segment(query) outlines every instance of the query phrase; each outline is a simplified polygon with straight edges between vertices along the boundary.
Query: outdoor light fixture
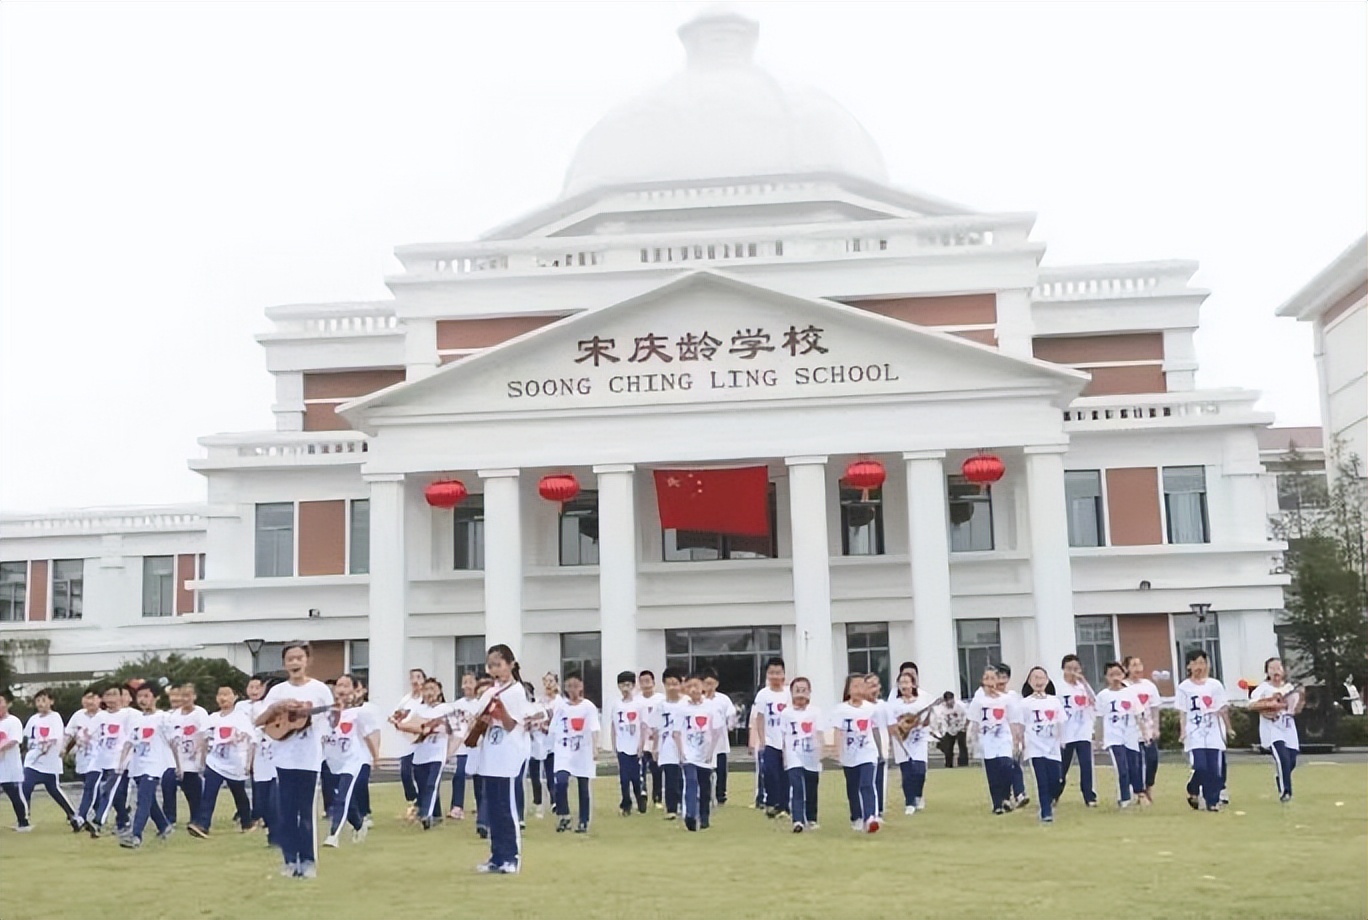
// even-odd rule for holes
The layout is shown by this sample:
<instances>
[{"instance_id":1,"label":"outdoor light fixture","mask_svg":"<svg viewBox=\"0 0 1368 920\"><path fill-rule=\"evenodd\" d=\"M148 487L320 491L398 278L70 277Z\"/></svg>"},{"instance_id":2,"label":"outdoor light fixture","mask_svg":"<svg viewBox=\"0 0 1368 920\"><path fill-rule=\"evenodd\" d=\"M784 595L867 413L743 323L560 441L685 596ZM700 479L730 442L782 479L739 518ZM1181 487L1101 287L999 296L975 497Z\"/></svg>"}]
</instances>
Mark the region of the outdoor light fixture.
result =
<instances>
[{"instance_id":1,"label":"outdoor light fixture","mask_svg":"<svg viewBox=\"0 0 1368 920\"><path fill-rule=\"evenodd\" d=\"M1211 603L1195 603L1190 604L1191 612L1196 616L1199 623L1205 623L1207 615L1210 611Z\"/></svg>"},{"instance_id":2,"label":"outdoor light fixture","mask_svg":"<svg viewBox=\"0 0 1368 920\"><path fill-rule=\"evenodd\" d=\"M1148 580L1141 580L1138 585L1139 590L1146 591L1151 589L1151 582Z\"/></svg>"},{"instance_id":3,"label":"outdoor light fixture","mask_svg":"<svg viewBox=\"0 0 1368 920\"><path fill-rule=\"evenodd\" d=\"M317 608L310 608L308 611L309 618L317 618L321 617L321 611Z\"/></svg>"},{"instance_id":4,"label":"outdoor light fixture","mask_svg":"<svg viewBox=\"0 0 1368 920\"><path fill-rule=\"evenodd\" d=\"M265 643L264 639L257 638L245 639L244 643L251 655L255 658L259 653Z\"/></svg>"}]
</instances>

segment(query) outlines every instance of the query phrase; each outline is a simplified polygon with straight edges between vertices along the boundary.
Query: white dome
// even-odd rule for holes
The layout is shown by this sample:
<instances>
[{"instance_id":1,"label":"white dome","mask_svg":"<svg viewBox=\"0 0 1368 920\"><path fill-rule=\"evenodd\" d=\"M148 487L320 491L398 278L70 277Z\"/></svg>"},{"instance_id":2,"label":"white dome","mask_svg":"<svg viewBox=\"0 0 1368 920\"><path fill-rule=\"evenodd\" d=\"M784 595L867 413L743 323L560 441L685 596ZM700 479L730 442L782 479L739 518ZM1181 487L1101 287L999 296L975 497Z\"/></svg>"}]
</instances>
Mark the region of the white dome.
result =
<instances>
[{"instance_id":1,"label":"white dome","mask_svg":"<svg viewBox=\"0 0 1368 920\"><path fill-rule=\"evenodd\" d=\"M830 173L837 173L887 183L882 155L873 140L854 117L826 94L811 88L783 84L754 64L752 56L759 29L757 23L729 11L712 11L698 17L678 30L689 57L685 70L658 87L608 113L581 140L566 176L563 198L596 188L649 183Z\"/></svg>"}]
</instances>

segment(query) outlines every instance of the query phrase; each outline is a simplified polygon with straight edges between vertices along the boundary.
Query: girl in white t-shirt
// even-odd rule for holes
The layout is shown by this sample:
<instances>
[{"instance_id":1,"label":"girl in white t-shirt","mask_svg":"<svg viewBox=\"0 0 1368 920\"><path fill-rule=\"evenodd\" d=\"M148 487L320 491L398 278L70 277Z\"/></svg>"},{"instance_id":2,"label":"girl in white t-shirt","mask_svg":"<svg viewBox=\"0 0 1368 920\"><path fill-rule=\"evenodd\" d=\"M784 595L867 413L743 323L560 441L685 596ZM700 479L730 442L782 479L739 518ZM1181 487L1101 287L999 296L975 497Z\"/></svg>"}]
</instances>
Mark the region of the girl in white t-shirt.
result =
<instances>
[{"instance_id":1,"label":"girl in white t-shirt","mask_svg":"<svg viewBox=\"0 0 1368 920\"><path fill-rule=\"evenodd\" d=\"M1013 759L1018 748L1017 737L1019 726L1014 726L1015 705L999 687L999 674L995 667L990 666L984 670L979 689L972 698L969 709L969 731L977 740L977 748L984 765L994 815L1009 812L1014 808L1013 783Z\"/></svg>"},{"instance_id":2,"label":"girl in white t-shirt","mask_svg":"<svg viewBox=\"0 0 1368 920\"><path fill-rule=\"evenodd\" d=\"M1152 792L1156 781L1159 762L1159 713L1162 701L1156 685L1146 676L1143 660L1137 656L1125 656L1121 662L1127 676L1126 685L1134 690L1140 709L1140 717L1147 740L1141 742L1140 749L1142 760L1144 795L1146 801L1153 804Z\"/></svg>"},{"instance_id":3,"label":"girl in white t-shirt","mask_svg":"<svg viewBox=\"0 0 1368 920\"><path fill-rule=\"evenodd\" d=\"M537 702L546 717L537 719L529 726L530 748L528 771L537 818L543 818L545 814L543 795L543 777L545 781L546 797L551 799L555 776L554 757L549 735L549 717L558 696L558 680L555 674L549 672L542 677L543 695Z\"/></svg>"},{"instance_id":4,"label":"girl in white t-shirt","mask_svg":"<svg viewBox=\"0 0 1368 920\"><path fill-rule=\"evenodd\" d=\"M878 801L875 786L876 766L881 757L876 730L875 705L868 698L869 685L864 674L853 674L846 677L842 703L834 708L831 719L840 762L845 775L852 830L875 834L881 825L877 812Z\"/></svg>"},{"instance_id":5,"label":"girl in white t-shirt","mask_svg":"<svg viewBox=\"0 0 1368 920\"><path fill-rule=\"evenodd\" d=\"M1061 749L1060 732L1064 722L1063 705L1057 697L1048 693L1050 678L1044 668L1036 666L1027 674L1027 686L1031 692L1022 700L1021 707L1025 757L1029 759L1036 777L1041 822L1053 823L1053 801L1060 784Z\"/></svg>"},{"instance_id":6,"label":"girl in white t-shirt","mask_svg":"<svg viewBox=\"0 0 1368 920\"><path fill-rule=\"evenodd\" d=\"M420 668L409 669L410 690L401 697L389 719L390 723L396 727L409 718L413 709L422 704L422 688L427 676L424 670ZM410 821L416 820L418 815L418 794L413 767L414 751L407 751L400 759L400 774L401 784L407 805L405 816Z\"/></svg>"},{"instance_id":7,"label":"girl in white t-shirt","mask_svg":"<svg viewBox=\"0 0 1368 920\"><path fill-rule=\"evenodd\" d=\"M1292 775L1299 751L1299 739L1295 719L1304 706L1304 695L1299 688L1287 682L1284 665L1278 657L1272 657L1265 662L1266 680L1252 691L1250 710L1259 714L1260 745L1270 751L1274 759L1275 781L1281 802L1287 803L1292 797Z\"/></svg>"},{"instance_id":8,"label":"girl in white t-shirt","mask_svg":"<svg viewBox=\"0 0 1368 920\"><path fill-rule=\"evenodd\" d=\"M451 795L452 806L447 816L454 820L463 820L465 816L465 803L466 781L469 771L471 749L465 746L464 739L475 717L478 700L477 678L474 672L468 671L461 676L462 697L451 704L451 725L454 766Z\"/></svg>"},{"instance_id":9,"label":"girl in white t-shirt","mask_svg":"<svg viewBox=\"0 0 1368 920\"><path fill-rule=\"evenodd\" d=\"M1183 720L1180 735L1192 767L1192 775L1187 785L1188 803L1194 809L1204 808L1210 812L1220 811L1220 795L1224 785L1221 776L1228 726L1225 712L1228 702L1224 688L1220 681L1209 676L1209 662L1203 649L1191 649L1185 656L1190 677L1179 684L1175 697L1175 706Z\"/></svg>"},{"instance_id":10,"label":"girl in white t-shirt","mask_svg":"<svg viewBox=\"0 0 1368 920\"><path fill-rule=\"evenodd\" d=\"M1060 732L1061 756L1060 778L1054 797L1055 801L1062 798L1066 785L1068 772L1075 755L1078 760L1080 789L1086 807L1097 807L1097 797L1093 780L1093 742L1096 721L1095 694L1083 673L1081 661L1076 654L1067 654L1061 660L1062 678L1057 695L1062 707L1063 721Z\"/></svg>"},{"instance_id":11,"label":"girl in white t-shirt","mask_svg":"<svg viewBox=\"0 0 1368 920\"><path fill-rule=\"evenodd\" d=\"M73 829L79 831L82 823L75 817L74 809L60 787L60 779L63 768L62 751L65 726L60 714L52 711L51 692L45 689L37 691L33 698L36 711L29 719L24 729L28 749L24 762L23 798L31 809L33 792L40 784L64 812Z\"/></svg>"},{"instance_id":12,"label":"girl in white t-shirt","mask_svg":"<svg viewBox=\"0 0 1368 920\"><path fill-rule=\"evenodd\" d=\"M905 802L905 815L914 815L919 808L924 808L924 790L927 771L927 754L932 708L936 700L920 693L918 685L918 672L914 669L904 669L897 679L897 697L882 704L894 760L900 771Z\"/></svg>"},{"instance_id":13,"label":"girl in white t-shirt","mask_svg":"<svg viewBox=\"0 0 1368 920\"><path fill-rule=\"evenodd\" d=\"M793 821L794 833L817 828L819 782L820 778L824 726L821 722L821 714L810 705L811 685L807 678L797 677L790 684L791 704L781 715L781 725L784 741L784 762L790 790L789 812Z\"/></svg>"},{"instance_id":14,"label":"girl in white t-shirt","mask_svg":"<svg viewBox=\"0 0 1368 920\"><path fill-rule=\"evenodd\" d=\"M530 750L525 721L533 709L523 686L519 669L513 651L503 643L489 648L485 665L495 684L481 697L478 718L486 727L478 742L479 768L484 787L484 796L480 806L482 819L487 811L491 848L490 860L477 866L477 872L512 874L520 871L521 841L518 824L515 786L524 768Z\"/></svg>"},{"instance_id":15,"label":"girl in white t-shirt","mask_svg":"<svg viewBox=\"0 0 1368 920\"><path fill-rule=\"evenodd\" d=\"M368 833L369 780L371 771L378 758L380 723L376 713L365 706L361 689L352 674L343 674L338 678L334 689L342 709L324 740L325 760L336 779L332 806L328 811L331 829L323 845L333 847L338 846L338 836L344 822L352 826L352 843L363 843Z\"/></svg>"},{"instance_id":16,"label":"girl in white t-shirt","mask_svg":"<svg viewBox=\"0 0 1368 920\"><path fill-rule=\"evenodd\" d=\"M400 731L413 736L411 750L414 780L417 790L417 815L423 829L427 830L439 823L442 816L440 805L440 775L448 750L447 720L451 710L442 700L442 687L435 678L427 678L422 684L420 702L409 709L407 718L396 726Z\"/></svg>"}]
</instances>

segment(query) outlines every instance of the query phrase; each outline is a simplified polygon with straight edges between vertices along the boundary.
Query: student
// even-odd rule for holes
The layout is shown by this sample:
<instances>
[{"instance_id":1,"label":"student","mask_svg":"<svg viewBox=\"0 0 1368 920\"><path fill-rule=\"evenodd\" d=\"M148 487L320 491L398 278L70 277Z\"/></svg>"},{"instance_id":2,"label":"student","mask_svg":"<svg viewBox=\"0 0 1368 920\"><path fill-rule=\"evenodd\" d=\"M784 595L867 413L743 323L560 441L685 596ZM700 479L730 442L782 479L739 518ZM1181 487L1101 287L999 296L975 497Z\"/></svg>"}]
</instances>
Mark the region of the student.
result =
<instances>
[{"instance_id":1,"label":"student","mask_svg":"<svg viewBox=\"0 0 1368 920\"><path fill-rule=\"evenodd\" d=\"M1119 789L1119 807L1126 808L1132 804L1132 793L1142 797L1144 790L1143 760L1140 751L1142 733L1141 708L1133 688L1126 687L1124 683L1125 672L1120 662L1106 662L1104 669L1107 686L1096 695L1096 705L1102 720L1103 743L1110 754L1116 771Z\"/></svg>"},{"instance_id":2,"label":"student","mask_svg":"<svg viewBox=\"0 0 1368 920\"><path fill-rule=\"evenodd\" d=\"M642 755L642 780L643 790L649 788L649 798L656 808L663 808L663 799L661 783L661 769L656 757L656 740L654 735L655 713L664 698L663 694L657 690L655 673L644 668L638 675L639 699L643 707L642 716L646 730Z\"/></svg>"},{"instance_id":3,"label":"student","mask_svg":"<svg viewBox=\"0 0 1368 920\"><path fill-rule=\"evenodd\" d=\"M711 798L704 791L710 788L711 776L716 764L715 758L721 735L725 732L715 706L707 702L703 696L703 679L701 673L693 673L684 681L684 690L688 700L682 708L681 723L675 730L676 742L682 753L684 780L684 821L686 829L691 832L710 827Z\"/></svg>"},{"instance_id":4,"label":"student","mask_svg":"<svg viewBox=\"0 0 1368 920\"><path fill-rule=\"evenodd\" d=\"M266 710L254 721L258 728L288 711L308 715L302 727L285 739L272 742L271 746L276 775L277 812L280 825L275 835L282 852L281 876L305 879L316 878L315 797L322 759L322 738L329 725L329 710L335 712L332 692L325 684L308 676L311 652L308 642L287 642L282 650L282 664L288 679L271 687L264 699Z\"/></svg>"},{"instance_id":5,"label":"student","mask_svg":"<svg viewBox=\"0 0 1368 920\"><path fill-rule=\"evenodd\" d=\"M193 814L186 831L193 837L203 839L209 836L220 786L227 784L237 810L235 815L241 830L245 833L252 825L252 809L246 790L246 781L249 775L248 765L254 736L253 726L247 715L237 708L237 695L232 687L225 684L218 688L216 694L217 711L207 717L203 733L204 745L206 752L203 788L198 811Z\"/></svg>"},{"instance_id":6,"label":"student","mask_svg":"<svg viewBox=\"0 0 1368 920\"><path fill-rule=\"evenodd\" d=\"M1097 798L1093 778L1094 768L1092 743L1096 721L1096 697L1082 670L1081 659L1075 654L1067 654L1061 661L1062 675L1061 688L1058 696L1062 708L1064 721L1060 731L1061 757L1060 779L1054 797L1056 803L1062 796L1066 787L1068 771L1074 756L1078 757L1080 790L1086 807L1097 807Z\"/></svg>"},{"instance_id":7,"label":"student","mask_svg":"<svg viewBox=\"0 0 1368 920\"><path fill-rule=\"evenodd\" d=\"M74 751L74 766L76 774L82 781L82 792L72 830L78 832L82 830L94 803L99 786L100 772L94 765L101 699L93 686L87 688L81 699L82 708L72 715L65 728L66 751Z\"/></svg>"},{"instance_id":8,"label":"student","mask_svg":"<svg viewBox=\"0 0 1368 920\"><path fill-rule=\"evenodd\" d=\"M80 830L81 822L77 819L73 808L60 786L60 780L63 768L62 749L64 726L60 715L52 711L52 696L49 690L43 689L34 694L33 700L36 711L28 720L23 730L28 748L24 761L22 795L31 810L34 789L40 784L64 812L68 823L76 831Z\"/></svg>"},{"instance_id":9,"label":"student","mask_svg":"<svg viewBox=\"0 0 1368 920\"><path fill-rule=\"evenodd\" d=\"M409 671L410 690L400 698L393 713L389 717L390 723L396 727L410 716L412 710L422 704L422 695L423 685L428 677L422 668L414 668ZM407 806L405 816L409 821L416 820L418 813L418 792L414 777L413 751L409 751L400 758L400 778Z\"/></svg>"},{"instance_id":10,"label":"student","mask_svg":"<svg viewBox=\"0 0 1368 920\"><path fill-rule=\"evenodd\" d=\"M356 680L351 674L344 674L337 679L334 690L341 707L337 720L324 738L325 760L336 779L333 802L328 812L329 830L323 846L337 847L341 829L344 823L352 825L352 843L363 843L370 828L368 810L368 789L370 774L379 754L380 721L373 712L367 710L358 698ZM448 736L443 732L440 736L444 742Z\"/></svg>"},{"instance_id":11,"label":"student","mask_svg":"<svg viewBox=\"0 0 1368 920\"><path fill-rule=\"evenodd\" d=\"M8 690L0 689L0 787L9 799L16 816L16 824L13 829L17 832L30 832L32 828L30 823L28 803L23 794L24 772L20 755L20 744L24 734L21 721L9 712L11 696Z\"/></svg>"},{"instance_id":12,"label":"student","mask_svg":"<svg viewBox=\"0 0 1368 920\"><path fill-rule=\"evenodd\" d=\"M1159 762L1159 713L1162 702L1157 688L1151 680L1144 676L1144 662L1139 656L1125 656L1121 663L1127 675L1126 683L1135 693L1140 709L1140 718L1147 740L1141 742L1144 796L1148 803L1153 804L1152 794L1156 779Z\"/></svg>"},{"instance_id":13,"label":"student","mask_svg":"<svg viewBox=\"0 0 1368 920\"><path fill-rule=\"evenodd\" d=\"M944 755L946 768L968 765L968 751L967 736L968 714L963 704L957 699L952 691L945 691L933 717L933 736L937 737L937 746ZM958 764L955 756L958 747Z\"/></svg>"},{"instance_id":14,"label":"student","mask_svg":"<svg viewBox=\"0 0 1368 920\"><path fill-rule=\"evenodd\" d=\"M408 717L396 727L401 731L414 736L410 755L414 780L417 790L417 816L423 829L428 830L440 823L442 815L440 807L440 774L447 756L448 746L447 719L451 713L450 706L441 702L442 690L440 683L435 678L428 678L423 682L420 702L410 708ZM441 727L436 731L428 731L428 723L441 719ZM337 846L335 832L332 841L331 846ZM340 820L335 824L340 830Z\"/></svg>"},{"instance_id":15,"label":"student","mask_svg":"<svg viewBox=\"0 0 1368 920\"><path fill-rule=\"evenodd\" d=\"M494 683L481 698L479 719L488 726L479 740L479 767L484 786L484 798L480 805L482 819L487 809L491 851L489 860L479 865L476 871L510 875L520 871L521 841L516 814L516 796L513 786L523 769L529 752L529 742L524 721L532 709L523 687L520 672L512 650L505 644L497 644L489 649L486 664Z\"/></svg>"},{"instance_id":16,"label":"student","mask_svg":"<svg viewBox=\"0 0 1368 920\"><path fill-rule=\"evenodd\" d=\"M1266 659L1264 667L1266 678L1250 695L1250 710L1259 714L1260 745L1272 753L1275 769L1275 782L1280 802L1286 803L1292 799L1292 777L1299 751L1299 739L1295 719L1304 706L1304 694L1297 688L1287 682L1284 665L1278 657Z\"/></svg>"},{"instance_id":17,"label":"student","mask_svg":"<svg viewBox=\"0 0 1368 920\"><path fill-rule=\"evenodd\" d=\"M555 700L546 698L550 695L546 684L549 676L554 687L556 676L548 673L542 677L543 694L536 698L535 705L541 709L541 717L533 719L528 727L530 751L527 773L532 786L533 802L537 819L544 818L545 810L543 791L543 777L545 777L546 793L545 798L553 799L554 775L554 761L549 732L550 718Z\"/></svg>"},{"instance_id":18,"label":"student","mask_svg":"<svg viewBox=\"0 0 1368 920\"><path fill-rule=\"evenodd\" d=\"M462 697L451 704L451 733L454 763L451 798L452 806L447 816L454 820L463 820L465 816L465 804L466 780L469 773L469 760L471 749L465 746L464 739L475 716L478 702L476 674L467 670L461 678Z\"/></svg>"},{"instance_id":19,"label":"student","mask_svg":"<svg viewBox=\"0 0 1368 920\"><path fill-rule=\"evenodd\" d=\"M619 806L620 814L624 817L631 816L634 799L639 812L644 813L647 809L647 801L642 784L641 754L645 739L643 714L644 710L635 697L636 673L624 670L617 675L617 684L621 698L615 702L612 715L613 739L616 755L621 796Z\"/></svg>"},{"instance_id":20,"label":"student","mask_svg":"<svg viewBox=\"0 0 1368 920\"><path fill-rule=\"evenodd\" d=\"M97 737L93 768L100 772L100 783L95 802L84 826L92 838L100 836L110 808L114 809L116 833L123 834L131 823L127 802L129 779L121 764L125 740L131 735L138 715L133 709L122 706L126 688L112 684L103 693L104 711L96 723Z\"/></svg>"},{"instance_id":21,"label":"student","mask_svg":"<svg viewBox=\"0 0 1368 920\"><path fill-rule=\"evenodd\" d=\"M1015 805L1012 789L1012 761L1018 747L1017 740L1020 727L1011 721L1013 707L1001 688L999 671L991 665L982 672L981 685L970 703L970 729L976 736L978 749L984 765L993 813L999 815L1012 811Z\"/></svg>"},{"instance_id":22,"label":"student","mask_svg":"<svg viewBox=\"0 0 1368 920\"><path fill-rule=\"evenodd\" d=\"M174 825L166 816L157 800L157 793L167 769L176 771L175 758L178 750L170 744L165 714L156 708L157 692L153 686L144 683L136 690L135 701L140 712L134 721L132 733L125 737L120 764L121 771L126 771L135 787L136 809L130 829L118 838L121 847L135 849L141 847L143 832L150 817L157 830L158 838L165 840L174 832Z\"/></svg>"},{"instance_id":23,"label":"student","mask_svg":"<svg viewBox=\"0 0 1368 920\"><path fill-rule=\"evenodd\" d=\"M203 763L205 755L205 728L208 722L208 712L196 703L197 690L194 683L187 681L176 687L175 705L166 714L168 740L175 747L180 769L179 776L173 773L170 785L163 782L164 800L169 800L170 808L164 807L166 817L174 824L177 819L177 813L175 789L177 785L185 796L191 821L199 813L203 784ZM165 795L169 788L170 796Z\"/></svg>"},{"instance_id":24,"label":"student","mask_svg":"<svg viewBox=\"0 0 1368 920\"><path fill-rule=\"evenodd\" d=\"M1000 691L1007 696L1009 703L1009 714L1014 717L1012 723L1017 741L1017 749L1012 758L1011 771L1011 782L1014 807L1023 807L1031 801L1026 791L1024 773L1021 758L1023 753L1022 740L1020 733L1020 706L1023 696L1009 684L1012 672L1010 666L1005 663L998 663L996 667Z\"/></svg>"},{"instance_id":25,"label":"student","mask_svg":"<svg viewBox=\"0 0 1368 920\"><path fill-rule=\"evenodd\" d=\"M1044 668L1037 666L1028 671L1026 684L1030 691L1021 704L1023 715L1025 757L1030 760L1036 780L1041 823L1053 823L1053 806L1057 791L1061 784L1060 774L1061 756L1060 734L1065 720L1062 704L1058 698L1047 692L1051 680Z\"/></svg>"},{"instance_id":26,"label":"student","mask_svg":"<svg viewBox=\"0 0 1368 920\"><path fill-rule=\"evenodd\" d=\"M738 710L733 700L727 694L718 694L719 681L716 669L707 668L702 671L705 700L713 704L716 710L723 729L716 756L717 765L714 775L714 799L717 806L725 805L727 798L728 759L731 752L731 742L730 733L736 727L738 719Z\"/></svg>"},{"instance_id":27,"label":"student","mask_svg":"<svg viewBox=\"0 0 1368 920\"><path fill-rule=\"evenodd\" d=\"M768 817L775 817L787 809L783 768L783 741L780 722L782 712L791 704L791 697L785 683L785 664L782 658L772 657L767 661L765 670L767 684L757 692L752 709L749 744L752 753L756 756L760 777L760 797Z\"/></svg>"},{"instance_id":28,"label":"student","mask_svg":"<svg viewBox=\"0 0 1368 920\"><path fill-rule=\"evenodd\" d=\"M904 673L912 673L919 683L919 669L916 663L911 661L905 661L900 664L892 686L890 686L887 701L891 702L896 699L899 695L898 681Z\"/></svg>"},{"instance_id":29,"label":"student","mask_svg":"<svg viewBox=\"0 0 1368 920\"><path fill-rule=\"evenodd\" d=\"M654 758L660 765L663 789L663 801L666 820L678 820L683 792L682 752L678 744L679 732L682 727L684 700L682 696L682 675L678 669L668 668L661 673L664 687L664 698L655 711L652 725L654 744Z\"/></svg>"},{"instance_id":30,"label":"student","mask_svg":"<svg viewBox=\"0 0 1368 920\"><path fill-rule=\"evenodd\" d=\"M265 680L257 675L248 680L246 691L247 699L238 703L236 708L245 715L252 726L254 739L249 761L251 777L251 788L253 829L264 828L267 832L268 845L278 845L276 830L280 825L278 810L277 776L274 764L273 743L257 725L256 721L265 711L267 707L265 696L269 689Z\"/></svg>"},{"instance_id":31,"label":"student","mask_svg":"<svg viewBox=\"0 0 1368 920\"><path fill-rule=\"evenodd\" d=\"M600 726L599 712L594 703L583 697L583 680L577 672L570 672L565 679L566 698L554 704L549 732L556 769L553 791L553 810L558 818L556 830L559 834L570 829L571 823L568 790L570 779L576 778L578 797L578 820L575 833L587 833L592 811L590 789L595 770L594 753L598 745Z\"/></svg>"},{"instance_id":32,"label":"student","mask_svg":"<svg viewBox=\"0 0 1368 920\"><path fill-rule=\"evenodd\" d=\"M874 707L875 733L881 755L875 766L875 779L876 813L882 822L887 795L887 762L892 753L887 725L887 702L883 699L881 680L877 673L870 672L865 674L866 684L866 700ZM896 688L892 692L896 696Z\"/></svg>"},{"instance_id":33,"label":"student","mask_svg":"<svg viewBox=\"0 0 1368 920\"><path fill-rule=\"evenodd\" d=\"M1187 786L1188 803L1192 808L1215 812L1220 810L1220 795L1224 785L1221 776L1221 761L1226 749L1227 724L1224 720L1228 697L1221 682L1209 676L1209 664L1205 651L1192 648L1185 656L1189 677L1177 686L1175 706L1183 720L1180 732L1182 742L1191 762L1192 774Z\"/></svg>"},{"instance_id":34,"label":"student","mask_svg":"<svg viewBox=\"0 0 1368 920\"><path fill-rule=\"evenodd\" d=\"M484 782L479 770L480 750L478 745L472 748L467 743L467 772L471 779L472 791L476 816L476 833L482 839L489 839L488 811L484 808ZM476 676L476 700L472 708L472 714L471 729L483 710L481 700L487 691L494 686L494 680L488 673L482 672Z\"/></svg>"},{"instance_id":35,"label":"student","mask_svg":"<svg viewBox=\"0 0 1368 920\"><path fill-rule=\"evenodd\" d=\"M883 713L895 762L900 772L905 803L904 815L911 816L924 807L924 791L927 769L929 726L934 699L921 695L918 686L918 671L914 668L902 670L897 681L897 697L883 705Z\"/></svg>"},{"instance_id":36,"label":"student","mask_svg":"<svg viewBox=\"0 0 1368 920\"><path fill-rule=\"evenodd\" d=\"M867 697L870 687L864 674L853 674L846 677L842 703L835 707L831 720L840 762L844 772L852 827L857 832L876 833L881 825L877 810L877 795L875 789L876 764L881 758L875 727L875 707Z\"/></svg>"},{"instance_id":37,"label":"student","mask_svg":"<svg viewBox=\"0 0 1368 920\"><path fill-rule=\"evenodd\" d=\"M818 792L821 768L824 725L816 708L810 705L811 685L807 678L797 677L790 684L791 705L781 714L781 725L785 744L784 751L785 765L790 794L789 811L792 818L794 833L818 829Z\"/></svg>"}]
</instances>

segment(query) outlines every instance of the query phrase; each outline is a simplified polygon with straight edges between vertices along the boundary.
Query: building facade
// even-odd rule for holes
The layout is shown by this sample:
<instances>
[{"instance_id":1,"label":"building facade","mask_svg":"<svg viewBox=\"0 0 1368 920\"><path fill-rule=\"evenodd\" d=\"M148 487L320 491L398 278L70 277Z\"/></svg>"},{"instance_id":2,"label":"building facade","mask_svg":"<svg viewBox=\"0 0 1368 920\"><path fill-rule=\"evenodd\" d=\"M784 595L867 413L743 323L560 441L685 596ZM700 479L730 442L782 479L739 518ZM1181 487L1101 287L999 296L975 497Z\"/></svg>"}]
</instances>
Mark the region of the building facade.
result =
<instances>
[{"instance_id":1,"label":"building facade","mask_svg":"<svg viewBox=\"0 0 1368 920\"><path fill-rule=\"evenodd\" d=\"M184 510L184 529L75 515L0 521L5 591L0 637L46 638L53 668L94 667L144 648L201 648L248 668L273 667L274 644L299 637L327 644L329 667L368 670L377 700L399 695L411 665L449 681L497 641L514 647L528 676L577 668L591 677L643 667L716 665L727 690L749 695L769 654L781 654L829 700L846 672L916 660L928 689L971 691L986 661L1050 665L1077 648L1092 671L1115 654L1141 654L1169 694L1185 647L1208 647L1225 673L1245 675L1275 648L1274 613L1283 604L1257 435L1271 421L1248 389L1197 390L1194 336L1206 291L1191 286L1191 261L1042 267L1045 245L1030 238L1034 215L985 213L889 185L877 144L825 94L780 83L751 62L757 25L731 13L709 13L680 29L689 61L677 77L606 116L581 142L559 199L472 242L399 246L389 301L275 306L260 340L276 383L275 430L206 436L192 467L206 477L206 505ZM770 490L768 537L662 530L656 472L763 466ZM80 619L57 616L55 572L81 561L91 583ZM146 558L174 558L170 613L148 613ZM1006 472L986 489L963 478L963 463L990 452ZM459 480L470 495L451 509L430 506L424 490L436 480ZM543 500L537 484L550 474L574 476L582 491L567 502ZM883 485L863 491L843 478L855 460L882 465ZM96 603L96 583L124 593Z\"/></svg>"}]
</instances>

